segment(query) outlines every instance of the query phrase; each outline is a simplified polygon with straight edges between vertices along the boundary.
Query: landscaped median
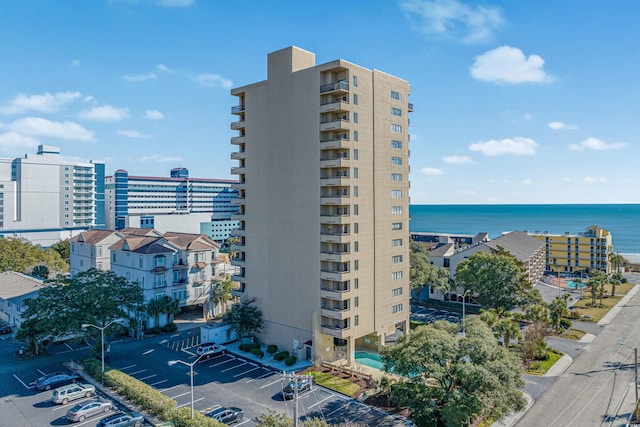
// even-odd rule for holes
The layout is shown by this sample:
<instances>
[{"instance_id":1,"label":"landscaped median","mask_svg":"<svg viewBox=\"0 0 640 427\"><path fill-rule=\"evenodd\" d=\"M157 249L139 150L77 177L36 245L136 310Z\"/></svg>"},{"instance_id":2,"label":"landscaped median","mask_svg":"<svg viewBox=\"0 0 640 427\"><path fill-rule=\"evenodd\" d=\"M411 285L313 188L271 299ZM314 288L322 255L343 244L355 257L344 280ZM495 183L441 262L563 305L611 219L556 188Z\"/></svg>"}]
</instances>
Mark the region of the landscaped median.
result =
<instances>
[{"instance_id":1,"label":"landscaped median","mask_svg":"<svg viewBox=\"0 0 640 427\"><path fill-rule=\"evenodd\" d=\"M591 305L592 300L591 291L582 289L582 299L573 305L574 317L578 319L589 320L595 322L599 322L635 285L631 283L616 284L615 292L615 296L611 296L612 289L612 285L610 284L605 285L605 290L600 306L600 298L596 297L597 303L595 307Z\"/></svg>"},{"instance_id":2,"label":"landscaped median","mask_svg":"<svg viewBox=\"0 0 640 427\"><path fill-rule=\"evenodd\" d=\"M176 408L176 402L150 386L118 370L105 366L104 375L104 385L123 398L135 405L148 414L165 422L171 422L176 427L223 427L224 425L213 419L205 416L199 412L195 412L192 420L191 415L191 409L186 407ZM86 359L82 363L85 373L95 379L101 377L101 363L94 359Z\"/></svg>"}]
</instances>

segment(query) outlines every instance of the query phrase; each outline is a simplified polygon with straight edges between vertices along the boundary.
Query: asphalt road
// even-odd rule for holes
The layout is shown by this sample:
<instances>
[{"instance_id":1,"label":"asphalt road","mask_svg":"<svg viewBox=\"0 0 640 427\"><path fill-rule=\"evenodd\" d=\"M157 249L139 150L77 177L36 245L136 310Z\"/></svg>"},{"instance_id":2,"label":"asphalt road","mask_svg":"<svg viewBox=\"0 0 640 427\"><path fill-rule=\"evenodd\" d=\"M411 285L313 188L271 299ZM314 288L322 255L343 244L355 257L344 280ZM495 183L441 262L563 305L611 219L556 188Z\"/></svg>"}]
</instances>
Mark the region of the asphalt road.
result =
<instances>
[{"instance_id":1,"label":"asphalt road","mask_svg":"<svg viewBox=\"0 0 640 427\"><path fill-rule=\"evenodd\" d=\"M544 391L540 395L531 408L516 425L520 427L557 426L569 427L588 426L624 426L635 405L634 356L633 348L640 346L640 323L638 317L640 302L640 294L636 294L620 312L612 322L601 330L593 342L586 346L574 359L573 364ZM640 275L629 276L630 281L640 284Z\"/></svg>"}]
</instances>

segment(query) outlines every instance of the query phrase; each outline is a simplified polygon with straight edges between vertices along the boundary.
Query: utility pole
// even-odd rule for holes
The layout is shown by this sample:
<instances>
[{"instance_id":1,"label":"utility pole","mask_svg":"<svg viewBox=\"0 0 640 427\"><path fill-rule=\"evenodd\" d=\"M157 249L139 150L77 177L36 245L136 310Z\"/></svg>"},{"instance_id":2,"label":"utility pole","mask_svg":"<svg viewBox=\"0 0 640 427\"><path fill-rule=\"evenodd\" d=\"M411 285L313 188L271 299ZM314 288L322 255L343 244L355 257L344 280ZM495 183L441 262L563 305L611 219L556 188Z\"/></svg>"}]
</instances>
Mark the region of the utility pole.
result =
<instances>
[{"instance_id":1,"label":"utility pole","mask_svg":"<svg viewBox=\"0 0 640 427\"><path fill-rule=\"evenodd\" d=\"M293 410L293 427L299 427L298 405L298 401L300 385L301 380L309 381L309 382L313 381L311 375L300 376L292 373L288 374L283 371L281 375L281 380L283 391L286 386L291 386L293 389L293 397L294 401Z\"/></svg>"}]
</instances>

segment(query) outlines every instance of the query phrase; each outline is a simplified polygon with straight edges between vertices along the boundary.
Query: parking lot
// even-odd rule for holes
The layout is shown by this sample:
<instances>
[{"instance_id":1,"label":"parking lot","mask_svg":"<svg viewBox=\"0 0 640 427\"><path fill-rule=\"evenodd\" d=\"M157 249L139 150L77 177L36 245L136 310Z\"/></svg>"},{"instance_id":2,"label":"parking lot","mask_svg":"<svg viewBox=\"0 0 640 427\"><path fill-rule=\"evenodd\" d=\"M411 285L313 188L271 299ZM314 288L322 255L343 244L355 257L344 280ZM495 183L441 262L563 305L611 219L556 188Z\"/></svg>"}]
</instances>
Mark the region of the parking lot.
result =
<instances>
[{"instance_id":1,"label":"parking lot","mask_svg":"<svg viewBox=\"0 0 640 427\"><path fill-rule=\"evenodd\" d=\"M419 321L427 324L432 323L438 320L446 320L450 322L461 324L462 322L462 315L456 312L442 309L412 305L411 310L410 320Z\"/></svg>"}]
</instances>

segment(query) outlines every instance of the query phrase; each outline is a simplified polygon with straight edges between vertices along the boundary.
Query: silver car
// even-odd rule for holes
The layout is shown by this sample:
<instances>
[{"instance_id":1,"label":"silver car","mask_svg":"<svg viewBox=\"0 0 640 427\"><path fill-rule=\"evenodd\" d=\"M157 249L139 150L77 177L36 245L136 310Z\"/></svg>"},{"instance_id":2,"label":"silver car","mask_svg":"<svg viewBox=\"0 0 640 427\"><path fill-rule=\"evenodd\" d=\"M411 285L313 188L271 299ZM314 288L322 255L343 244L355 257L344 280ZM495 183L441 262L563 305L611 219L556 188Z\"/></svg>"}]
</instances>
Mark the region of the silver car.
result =
<instances>
[{"instance_id":1,"label":"silver car","mask_svg":"<svg viewBox=\"0 0 640 427\"><path fill-rule=\"evenodd\" d=\"M87 418L100 413L110 412L113 408L113 403L104 399L93 399L91 400L79 403L68 410L66 416L67 420L74 422L82 422Z\"/></svg>"}]
</instances>

